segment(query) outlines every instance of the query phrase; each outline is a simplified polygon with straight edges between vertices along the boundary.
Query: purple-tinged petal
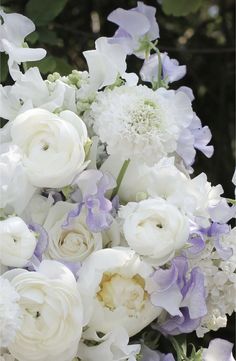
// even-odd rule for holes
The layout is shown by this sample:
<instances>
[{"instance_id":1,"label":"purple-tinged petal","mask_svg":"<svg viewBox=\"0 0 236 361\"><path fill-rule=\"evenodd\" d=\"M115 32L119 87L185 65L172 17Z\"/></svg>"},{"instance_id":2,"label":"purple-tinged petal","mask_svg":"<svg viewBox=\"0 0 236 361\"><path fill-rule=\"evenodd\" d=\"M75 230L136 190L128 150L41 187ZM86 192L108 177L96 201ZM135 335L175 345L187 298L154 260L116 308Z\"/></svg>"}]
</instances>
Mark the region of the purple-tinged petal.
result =
<instances>
[{"instance_id":1,"label":"purple-tinged petal","mask_svg":"<svg viewBox=\"0 0 236 361\"><path fill-rule=\"evenodd\" d=\"M200 318L192 320L189 316L188 309L186 308L182 308L181 311L182 312L182 316L178 316L170 317L167 321L160 325L156 324L152 325L153 328L156 329L165 335L178 335L184 333L190 333L197 329L199 325L201 320Z\"/></svg>"},{"instance_id":2,"label":"purple-tinged petal","mask_svg":"<svg viewBox=\"0 0 236 361\"><path fill-rule=\"evenodd\" d=\"M173 285L168 289L164 291L160 291L154 292L150 295L150 299L152 304L157 307L160 307L166 310L170 315L174 316L178 315L178 316L182 315L179 309L183 298L178 286L176 285L177 284Z\"/></svg>"},{"instance_id":3,"label":"purple-tinged petal","mask_svg":"<svg viewBox=\"0 0 236 361\"><path fill-rule=\"evenodd\" d=\"M175 361L175 360L172 354L169 353L166 355L156 350L153 350L146 346L147 345L142 345L141 351L141 355L142 355L141 361Z\"/></svg>"},{"instance_id":4,"label":"purple-tinged petal","mask_svg":"<svg viewBox=\"0 0 236 361\"><path fill-rule=\"evenodd\" d=\"M163 361L175 361L173 354L167 353L169 354L164 355L164 357L160 360Z\"/></svg>"},{"instance_id":5,"label":"purple-tinged petal","mask_svg":"<svg viewBox=\"0 0 236 361\"><path fill-rule=\"evenodd\" d=\"M226 260L230 258L233 254L233 250L232 248L228 246L229 247L223 247L223 246L220 242L219 236L214 242L214 245L218 254L221 258L221 259Z\"/></svg>"},{"instance_id":6,"label":"purple-tinged petal","mask_svg":"<svg viewBox=\"0 0 236 361\"><path fill-rule=\"evenodd\" d=\"M150 29L150 25L148 20L145 15L142 14L136 11L127 10L121 9L123 8L119 8L110 13L110 14L107 19L112 22L116 24L123 30L129 34L133 36L140 36L145 34Z\"/></svg>"},{"instance_id":7,"label":"purple-tinged petal","mask_svg":"<svg viewBox=\"0 0 236 361\"><path fill-rule=\"evenodd\" d=\"M157 269L155 273L153 274L152 278L155 282L157 286L158 291L165 291L167 290L176 283L178 276L178 271L177 267L173 264L172 264L170 269L160 269L162 268Z\"/></svg>"},{"instance_id":8,"label":"purple-tinged petal","mask_svg":"<svg viewBox=\"0 0 236 361\"><path fill-rule=\"evenodd\" d=\"M223 339L218 338L211 341L210 342L208 347L209 348L204 350L202 355L203 359L201 360L206 361L235 361L235 360L232 354L233 344L228 341Z\"/></svg>"},{"instance_id":9,"label":"purple-tinged petal","mask_svg":"<svg viewBox=\"0 0 236 361\"><path fill-rule=\"evenodd\" d=\"M137 2L138 6L135 8L130 10L132 11L136 11L144 15L145 15L149 22L149 29L148 34L146 34L150 40L154 40L160 37L159 28L158 24L156 20L156 8L152 6L146 5L143 2L139 1Z\"/></svg>"},{"instance_id":10,"label":"purple-tinged petal","mask_svg":"<svg viewBox=\"0 0 236 361\"><path fill-rule=\"evenodd\" d=\"M40 225L36 223L32 223L29 226L28 225L29 229L38 234L38 239L34 253L35 257L41 262L43 253L44 253L48 246L48 235L45 229Z\"/></svg>"},{"instance_id":11,"label":"purple-tinged petal","mask_svg":"<svg viewBox=\"0 0 236 361\"><path fill-rule=\"evenodd\" d=\"M188 309L189 315L191 319L195 319L200 318L206 315L207 313L207 309L205 300L206 298L206 294L204 284L204 276L201 272L199 268L195 267L191 272L191 276L190 279L183 290L182 289L182 293L184 296L183 303L182 301L181 307L187 307Z\"/></svg>"},{"instance_id":12,"label":"purple-tinged petal","mask_svg":"<svg viewBox=\"0 0 236 361\"><path fill-rule=\"evenodd\" d=\"M195 255L201 252L205 247L205 242L201 235L195 234L193 235L192 235L188 241L192 246L188 249L185 252L190 255Z\"/></svg>"},{"instance_id":13,"label":"purple-tinged petal","mask_svg":"<svg viewBox=\"0 0 236 361\"><path fill-rule=\"evenodd\" d=\"M215 205L210 207L209 210L210 216L213 222L226 223L231 219L236 216L236 206L232 206L230 207L227 202L226 199L222 198L220 202L219 202Z\"/></svg>"},{"instance_id":14,"label":"purple-tinged petal","mask_svg":"<svg viewBox=\"0 0 236 361\"><path fill-rule=\"evenodd\" d=\"M66 219L62 225L62 228L67 228L69 225L72 219L77 217L79 216L81 211L84 204L84 202L80 202L82 203L77 204L74 209L71 210L68 214Z\"/></svg>"},{"instance_id":15,"label":"purple-tinged petal","mask_svg":"<svg viewBox=\"0 0 236 361\"><path fill-rule=\"evenodd\" d=\"M197 129L192 130L194 137L194 147L199 150L208 158L209 158L213 155L214 151L214 147L211 145L207 145L210 141L212 137L212 136L211 132L208 126L204 126L204 127Z\"/></svg>"},{"instance_id":16,"label":"purple-tinged petal","mask_svg":"<svg viewBox=\"0 0 236 361\"><path fill-rule=\"evenodd\" d=\"M178 274L177 283L179 288L181 289L185 286L186 282L186 274L188 270L188 263L186 257L182 256L177 256L179 257L175 257L172 261L172 264L174 264L178 270Z\"/></svg>"},{"instance_id":17,"label":"purple-tinged petal","mask_svg":"<svg viewBox=\"0 0 236 361\"><path fill-rule=\"evenodd\" d=\"M65 265L73 274L77 281L78 277L79 278L78 274L81 267L81 264L80 263L76 263L67 261L60 259L58 260L57 261Z\"/></svg>"}]
</instances>

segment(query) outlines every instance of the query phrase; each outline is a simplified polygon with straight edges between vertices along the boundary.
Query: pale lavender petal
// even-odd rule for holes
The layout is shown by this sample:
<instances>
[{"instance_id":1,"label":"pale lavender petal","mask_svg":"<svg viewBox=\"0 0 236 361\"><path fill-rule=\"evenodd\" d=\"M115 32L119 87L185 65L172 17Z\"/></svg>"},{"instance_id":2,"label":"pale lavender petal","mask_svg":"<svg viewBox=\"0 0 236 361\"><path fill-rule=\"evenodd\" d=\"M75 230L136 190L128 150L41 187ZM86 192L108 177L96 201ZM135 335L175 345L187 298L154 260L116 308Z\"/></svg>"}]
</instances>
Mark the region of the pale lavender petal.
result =
<instances>
[{"instance_id":1,"label":"pale lavender petal","mask_svg":"<svg viewBox=\"0 0 236 361\"><path fill-rule=\"evenodd\" d=\"M230 207L227 202L226 199L222 198L221 201L214 206L209 207L209 210L210 216L213 222L226 223L231 219L235 217L236 215L236 206L232 206Z\"/></svg>"},{"instance_id":2,"label":"pale lavender petal","mask_svg":"<svg viewBox=\"0 0 236 361\"><path fill-rule=\"evenodd\" d=\"M38 239L37 244L35 249L34 254L38 259L41 263L43 253L44 253L48 246L48 235L45 229L40 225L36 223L32 223L28 226L29 228L29 229L38 234Z\"/></svg>"},{"instance_id":3,"label":"pale lavender petal","mask_svg":"<svg viewBox=\"0 0 236 361\"><path fill-rule=\"evenodd\" d=\"M119 8L110 13L110 14L107 19L112 22L116 24L123 30L127 33L133 36L140 36L145 34L150 28L149 20L142 14L136 11L127 10L121 9L123 8Z\"/></svg>"},{"instance_id":4,"label":"pale lavender petal","mask_svg":"<svg viewBox=\"0 0 236 361\"><path fill-rule=\"evenodd\" d=\"M157 286L158 291L165 291L175 284L177 280L178 276L178 271L177 267L173 264L172 264L170 269L160 269L162 268L157 269L155 273L153 274L152 278L155 282Z\"/></svg>"},{"instance_id":5,"label":"pale lavender petal","mask_svg":"<svg viewBox=\"0 0 236 361\"><path fill-rule=\"evenodd\" d=\"M176 257L172 260L172 264L173 264L177 267L178 271L178 274L177 283L180 289L181 289L185 286L186 282L186 274L188 270L188 265L186 257L182 256L178 256L180 257Z\"/></svg>"},{"instance_id":6,"label":"pale lavender petal","mask_svg":"<svg viewBox=\"0 0 236 361\"><path fill-rule=\"evenodd\" d=\"M156 8L152 6L145 5L143 2L139 1L138 0L138 4L137 8L134 8L133 11L137 11L142 14L145 15L149 22L149 30L147 35L150 40L155 40L160 37L159 28L158 24L156 20Z\"/></svg>"},{"instance_id":7,"label":"pale lavender petal","mask_svg":"<svg viewBox=\"0 0 236 361\"><path fill-rule=\"evenodd\" d=\"M82 203L77 204L74 209L71 210L68 214L66 219L62 225L62 228L67 228L69 225L72 219L77 217L79 216L83 206L84 206L84 202L80 202Z\"/></svg>"},{"instance_id":8,"label":"pale lavender petal","mask_svg":"<svg viewBox=\"0 0 236 361\"><path fill-rule=\"evenodd\" d=\"M168 289L164 291L160 291L154 292L150 295L150 299L152 304L157 307L160 307L166 310L170 315L174 316L178 315L182 315L180 309L179 309L183 298L179 288L176 284L174 284Z\"/></svg>"},{"instance_id":9,"label":"pale lavender petal","mask_svg":"<svg viewBox=\"0 0 236 361\"><path fill-rule=\"evenodd\" d=\"M232 354L233 344L228 341L223 339L217 338L218 339L211 340L207 349L204 350L202 356L203 357L202 361L235 361L235 360Z\"/></svg>"},{"instance_id":10,"label":"pale lavender petal","mask_svg":"<svg viewBox=\"0 0 236 361\"><path fill-rule=\"evenodd\" d=\"M158 330L165 335L176 335L184 333L190 333L194 331L199 326L201 319L193 319L195 320L190 319L189 315L188 310L187 308L182 308L184 309L181 309L183 316L177 316L171 317L164 323L160 325L156 324L152 325L153 328Z\"/></svg>"},{"instance_id":11,"label":"pale lavender petal","mask_svg":"<svg viewBox=\"0 0 236 361\"><path fill-rule=\"evenodd\" d=\"M230 226L227 224L220 224L216 222L213 222L210 227L206 230L208 236L210 237L214 237L214 245L218 254L223 260L227 260L228 259L232 256L233 252L233 249L229 246L223 246L220 241L220 236L227 234L230 232Z\"/></svg>"},{"instance_id":12,"label":"pale lavender petal","mask_svg":"<svg viewBox=\"0 0 236 361\"><path fill-rule=\"evenodd\" d=\"M205 247L205 242L201 235L195 234L193 237L192 235L188 241L192 246L184 252L187 254L194 255L195 255L201 252Z\"/></svg>"},{"instance_id":13,"label":"pale lavender petal","mask_svg":"<svg viewBox=\"0 0 236 361\"><path fill-rule=\"evenodd\" d=\"M160 360L163 361L175 361L173 354L167 353L169 354L164 355L164 357Z\"/></svg>"},{"instance_id":14,"label":"pale lavender petal","mask_svg":"<svg viewBox=\"0 0 236 361\"><path fill-rule=\"evenodd\" d=\"M167 82L170 83L177 81L183 78L186 74L186 66L184 65L179 65L179 62L175 59L170 59L170 58L167 53L162 53L161 56L162 64L162 68L163 76L164 80L167 79Z\"/></svg>"},{"instance_id":15,"label":"pale lavender petal","mask_svg":"<svg viewBox=\"0 0 236 361\"><path fill-rule=\"evenodd\" d=\"M182 301L181 307L187 307L188 309L189 315L191 319L195 319L200 318L206 315L207 313L207 309L205 300L206 298L206 294L204 284L204 276L201 272L199 268L195 267L191 272L191 276L190 279L183 290L182 289L182 293L184 296L183 303Z\"/></svg>"},{"instance_id":16,"label":"pale lavender petal","mask_svg":"<svg viewBox=\"0 0 236 361\"><path fill-rule=\"evenodd\" d=\"M217 238L214 243L216 250L218 254L221 258L221 259L226 260L230 258L233 254L233 250L230 246L226 247L225 247L220 243L220 239L218 238Z\"/></svg>"},{"instance_id":17,"label":"pale lavender petal","mask_svg":"<svg viewBox=\"0 0 236 361\"><path fill-rule=\"evenodd\" d=\"M78 273L79 275L79 271L81 267L81 264L80 263L76 263L67 261L60 259L58 260L57 261L65 265L73 274L77 281L78 277L79 279Z\"/></svg>"},{"instance_id":18,"label":"pale lavender petal","mask_svg":"<svg viewBox=\"0 0 236 361\"><path fill-rule=\"evenodd\" d=\"M172 354L169 353L167 354L166 355L156 350L153 350L146 346L147 345L142 345L141 351L141 355L142 355L141 361L175 361L175 360Z\"/></svg>"},{"instance_id":19,"label":"pale lavender petal","mask_svg":"<svg viewBox=\"0 0 236 361\"><path fill-rule=\"evenodd\" d=\"M204 126L204 127L197 129L192 130L192 131L194 138L194 147L202 152L205 156L209 158L213 155L214 151L214 147L211 145L207 145L210 141L212 137L212 136L211 132L208 126Z\"/></svg>"}]
</instances>

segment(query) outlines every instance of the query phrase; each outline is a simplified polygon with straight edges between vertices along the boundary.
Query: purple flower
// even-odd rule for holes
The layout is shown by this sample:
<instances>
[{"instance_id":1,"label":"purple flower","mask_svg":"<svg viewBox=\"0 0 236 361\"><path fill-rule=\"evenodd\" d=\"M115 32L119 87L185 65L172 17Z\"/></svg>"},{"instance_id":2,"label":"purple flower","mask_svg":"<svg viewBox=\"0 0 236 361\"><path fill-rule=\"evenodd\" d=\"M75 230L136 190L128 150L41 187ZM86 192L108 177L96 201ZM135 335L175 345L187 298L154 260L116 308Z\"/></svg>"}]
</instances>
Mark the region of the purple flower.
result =
<instances>
[{"instance_id":1,"label":"purple flower","mask_svg":"<svg viewBox=\"0 0 236 361\"><path fill-rule=\"evenodd\" d=\"M129 10L119 8L115 10L108 16L108 20L120 26L112 38L110 38L110 42L114 43L118 43L122 45L128 54L132 54L133 53L140 58L144 58L147 45L148 42L159 38L159 27L156 21L155 15L156 11L154 7L145 5L143 2L138 2L137 7ZM146 43L146 48L144 44L144 43Z\"/></svg>"},{"instance_id":2,"label":"purple flower","mask_svg":"<svg viewBox=\"0 0 236 361\"><path fill-rule=\"evenodd\" d=\"M182 256L173 258L170 269L157 269L152 277L156 285L156 290L151 295L151 301L155 306L164 308L169 314L163 322L152 326L164 334L176 335L182 333L188 333L193 331L199 326L201 319L207 312L205 300L206 298L203 275L198 267L193 268L189 273L187 259Z\"/></svg>"},{"instance_id":3,"label":"purple flower","mask_svg":"<svg viewBox=\"0 0 236 361\"><path fill-rule=\"evenodd\" d=\"M166 84L174 82L179 80L185 76L186 72L186 65L179 65L179 62L175 59L171 59L166 52L164 53L160 53L161 60L162 66L162 79ZM143 81L154 83L158 80L158 72L159 60L157 54L152 54L149 58L145 60L140 72L141 77Z\"/></svg>"},{"instance_id":4,"label":"purple flower","mask_svg":"<svg viewBox=\"0 0 236 361\"><path fill-rule=\"evenodd\" d=\"M113 206L111 201L106 197L106 192L114 188L116 183L113 177L108 173L103 173L99 171L91 169L85 171L77 178L75 183L77 184L79 188L74 196L72 194L72 199L79 199L79 202L72 211L69 212L66 222L63 225L65 228L69 226L71 219L78 217L83 207L87 210L86 222L90 231L95 232L99 232L105 229L109 228L113 220L112 214L113 210Z\"/></svg>"},{"instance_id":5,"label":"purple flower","mask_svg":"<svg viewBox=\"0 0 236 361\"><path fill-rule=\"evenodd\" d=\"M175 361L175 360L172 354L169 353L167 354L166 355L160 352L155 350L155 351L151 349L144 345L143 344L141 350L141 354L142 356L141 361Z\"/></svg>"},{"instance_id":6,"label":"purple flower","mask_svg":"<svg viewBox=\"0 0 236 361\"><path fill-rule=\"evenodd\" d=\"M223 339L218 338L211 341L210 342L208 348L203 351L202 357L202 361L235 361L235 360L232 354L233 344L228 341Z\"/></svg>"},{"instance_id":7,"label":"purple flower","mask_svg":"<svg viewBox=\"0 0 236 361\"><path fill-rule=\"evenodd\" d=\"M32 270L37 270L42 260L42 256L48 246L48 235L45 229L40 225L36 223L32 223L27 227L32 231L36 233L37 233L38 239L35 250L33 255L29 261L26 266L27 269Z\"/></svg>"},{"instance_id":8,"label":"purple flower","mask_svg":"<svg viewBox=\"0 0 236 361\"><path fill-rule=\"evenodd\" d=\"M177 151L178 155L182 158L186 166L189 167L194 163L196 153L196 149L200 150L205 156L209 158L213 155L214 149L212 145L207 145L210 141L212 137L211 132L208 126L203 127L200 120L195 113L193 119L189 127L183 130L179 139L178 140Z\"/></svg>"}]
</instances>

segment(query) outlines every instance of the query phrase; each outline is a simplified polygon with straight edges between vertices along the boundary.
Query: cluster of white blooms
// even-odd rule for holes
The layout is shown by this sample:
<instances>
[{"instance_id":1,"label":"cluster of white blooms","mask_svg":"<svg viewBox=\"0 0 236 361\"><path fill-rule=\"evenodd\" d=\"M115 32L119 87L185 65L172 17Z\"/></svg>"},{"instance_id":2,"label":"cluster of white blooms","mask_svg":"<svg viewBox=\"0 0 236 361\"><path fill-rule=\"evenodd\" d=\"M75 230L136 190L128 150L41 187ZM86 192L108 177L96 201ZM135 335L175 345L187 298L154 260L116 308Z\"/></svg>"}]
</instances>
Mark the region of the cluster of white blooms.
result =
<instances>
[{"instance_id":1,"label":"cluster of white blooms","mask_svg":"<svg viewBox=\"0 0 236 361\"><path fill-rule=\"evenodd\" d=\"M22 15L0 13L0 51L9 55L8 66L14 85L0 87L0 115L8 122L1 130L0 165L0 361L130 361L143 360L174 361L174 356L149 349L145 337L159 332L166 336L196 331L198 336L227 325L227 316L235 310L236 272L236 228L232 229L226 224L235 216L236 208L224 197L222 185L212 186L204 172L191 178L196 150L200 150L209 158L214 150L208 144L212 136L208 127L203 127L192 107L193 93L188 87L171 90L168 85L184 76L187 68L165 54L160 54L155 45L160 31L155 16L156 9L140 2L132 10L116 9L107 18L120 26L112 38L103 37L96 40L95 49L83 52L88 64L88 72L75 70L66 77L54 72L44 81L37 67L30 67L23 73L21 63L42 58L45 54L44 49L31 49L24 46L24 37L34 30L34 24ZM126 56L132 54L145 60L140 73L141 79L152 86L141 85L138 74L127 73ZM206 361L211 358L211 347L203 352ZM231 355L231 344L224 344L226 354Z\"/></svg>"}]
</instances>

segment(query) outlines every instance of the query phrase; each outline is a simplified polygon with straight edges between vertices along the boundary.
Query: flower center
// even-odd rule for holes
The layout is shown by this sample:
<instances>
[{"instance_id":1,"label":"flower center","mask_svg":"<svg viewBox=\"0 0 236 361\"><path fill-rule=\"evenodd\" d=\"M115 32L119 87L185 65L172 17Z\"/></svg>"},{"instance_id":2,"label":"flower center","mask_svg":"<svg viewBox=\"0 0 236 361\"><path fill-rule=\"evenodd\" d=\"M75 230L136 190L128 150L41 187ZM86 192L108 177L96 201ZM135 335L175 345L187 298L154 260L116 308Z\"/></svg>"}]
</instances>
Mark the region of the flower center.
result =
<instances>
[{"instance_id":1,"label":"flower center","mask_svg":"<svg viewBox=\"0 0 236 361\"><path fill-rule=\"evenodd\" d=\"M134 131L139 134L145 134L151 132L153 132L154 129L158 130L159 129L162 122L162 115L161 108L156 103L151 100L147 99L146 99L141 102L138 103L135 110L130 111L130 121L129 123Z\"/></svg>"},{"instance_id":2,"label":"flower center","mask_svg":"<svg viewBox=\"0 0 236 361\"><path fill-rule=\"evenodd\" d=\"M145 285L145 281L141 276L137 275L131 278L127 278L117 273L113 274L108 273L104 273L102 280L100 284L100 290L97 294L97 299L104 304L104 306L112 310L113 310L121 306L125 307L127 310L129 315L132 316L141 310L144 306L145 301L147 297L147 293L144 289Z\"/></svg>"}]
</instances>

